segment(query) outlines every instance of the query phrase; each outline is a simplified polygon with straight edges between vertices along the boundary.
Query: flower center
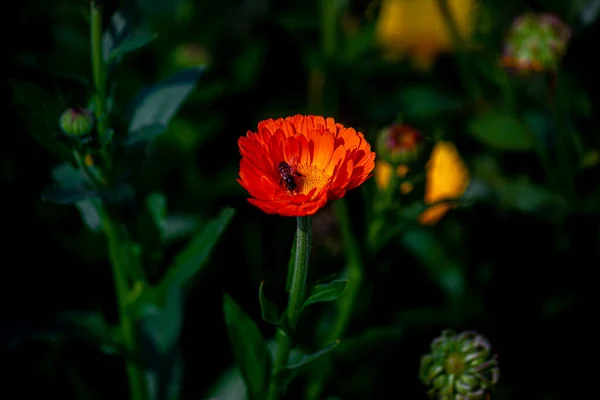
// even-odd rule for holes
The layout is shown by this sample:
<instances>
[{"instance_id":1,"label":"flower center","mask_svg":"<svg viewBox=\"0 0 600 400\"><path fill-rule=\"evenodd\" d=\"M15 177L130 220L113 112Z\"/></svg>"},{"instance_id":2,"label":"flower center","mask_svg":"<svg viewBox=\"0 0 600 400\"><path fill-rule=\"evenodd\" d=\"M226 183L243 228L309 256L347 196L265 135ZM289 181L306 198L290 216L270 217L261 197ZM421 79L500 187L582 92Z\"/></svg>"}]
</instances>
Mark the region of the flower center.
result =
<instances>
[{"instance_id":1,"label":"flower center","mask_svg":"<svg viewBox=\"0 0 600 400\"><path fill-rule=\"evenodd\" d=\"M445 361L445 365L444 366L447 374L452 374L458 376L462 375L465 369L465 365L463 357L460 353L450 353Z\"/></svg>"},{"instance_id":2,"label":"flower center","mask_svg":"<svg viewBox=\"0 0 600 400\"><path fill-rule=\"evenodd\" d=\"M324 187L330 179L330 176L326 175L323 170L314 166L306 165L298 165L297 172L303 176L296 176L296 180L298 187L298 192L302 194L306 194L310 192L313 188L317 188L317 191Z\"/></svg>"}]
</instances>

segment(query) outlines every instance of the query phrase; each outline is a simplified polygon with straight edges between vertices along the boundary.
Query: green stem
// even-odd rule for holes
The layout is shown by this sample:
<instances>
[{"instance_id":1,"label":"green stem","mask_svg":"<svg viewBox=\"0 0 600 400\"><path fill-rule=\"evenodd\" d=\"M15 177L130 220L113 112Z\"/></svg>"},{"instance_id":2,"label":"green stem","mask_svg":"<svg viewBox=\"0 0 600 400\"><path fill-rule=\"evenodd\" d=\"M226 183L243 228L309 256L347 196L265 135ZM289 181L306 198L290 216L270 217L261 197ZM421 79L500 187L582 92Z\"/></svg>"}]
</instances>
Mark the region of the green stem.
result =
<instances>
[{"instance_id":1,"label":"green stem","mask_svg":"<svg viewBox=\"0 0 600 400\"><path fill-rule=\"evenodd\" d=\"M340 338L345 332L353 314L363 278L363 268L361 259L358 249L358 245L352 232L347 207L344 199L340 199L334 203L335 212L339 222L347 266L344 277L350 282L346 289L344 295L337 301L337 313L333 325L325 339L324 344L330 343ZM315 400L321 398L321 393L329 374L331 362L331 355L324 355L322 359L315 361L324 367L322 369L315 367L314 372L307 386L305 397L308 400Z\"/></svg>"},{"instance_id":2,"label":"green stem","mask_svg":"<svg viewBox=\"0 0 600 400\"><path fill-rule=\"evenodd\" d=\"M464 53L466 45L460 33L448 4L448 0L436 0L440 11L446 23L447 28L453 42L456 53L456 58L459 65L459 72L463 81L474 100L478 101L482 98L480 90L473 77L468 58L466 57Z\"/></svg>"},{"instance_id":3,"label":"green stem","mask_svg":"<svg viewBox=\"0 0 600 400\"><path fill-rule=\"evenodd\" d=\"M120 318L120 327L125 346L132 354L137 355L139 351L137 339L137 331L135 321L130 318L125 311L127 297L130 291L130 287L127 274L127 265L129 261L128 252L130 249L124 244L124 240L118 226L103 208L102 204L99 201L96 206L102 218L102 227L107 239L110 259L112 266ZM126 365L130 387L130 400L144 400L148 398L146 391L146 379L144 375L144 371L136 365L135 361L127 361Z\"/></svg>"},{"instance_id":4,"label":"green stem","mask_svg":"<svg viewBox=\"0 0 600 400\"><path fill-rule=\"evenodd\" d=\"M98 201L95 206L102 217L102 228L107 238L109 255L113 271L120 321L120 327L125 346L132 354L137 355L139 351L137 337L136 322L130 318L125 311L127 297L130 291L130 284L127 273L128 266L131 261L130 255L131 249L128 245L128 240L122 236L119 225L115 223L103 207L102 203ZM98 134L102 140L107 131L106 102L105 66L102 48L102 7L94 1L90 1L90 13L91 21L90 26L92 69L94 84L94 110ZM129 380L131 400L144 400L148 398L146 381L143 369L138 367L134 361L126 361L126 367Z\"/></svg>"},{"instance_id":5,"label":"green stem","mask_svg":"<svg viewBox=\"0 0 600 400\"><path fill-rule=\"evenodd\" d=\"M294 266L292 272L291 285L286 313L287 323L290 332L294 332L298 322L305 296L307 276L312 239L312 217L307 216L305 217L297 217L296 248ZM278 328L277 337L277 350L268 396L268 400L275 400L279 399L280 390L279 381L279 375L281 371L285 366L287 362L291 348L291 337Z\"/></svg>"},{"instance_id":6,"label":"green stem","mask_svg":"<svg viewBox=\"0 0 600 400\"><path fill-rule=\"evenodd\" d=\"M94 109L96 120L98 133L101 138L105 134L107 125L106 113L106 96L105 73L105 67L102 48L102 8L94 1L90 1L90 7L91 21L90 28L92 60L92 68L94 83Z\"/></svg>"},{"instance_id":7,"label":"green stem","mask_svg":"<svg viewBox=\"0 0 600 400\"><path fill-rule=\"evenodd\" d=\"M350 283L346 289L345 293L339 300L337 318L326 342L330 343L342 336L348 325L352 315L363 276L363 269L360 255L357 248L359 248L351 229L349 216L345 200L342 199L333 203L340 227L347 266L346 276Z\"/></svg>"}]
</instances>

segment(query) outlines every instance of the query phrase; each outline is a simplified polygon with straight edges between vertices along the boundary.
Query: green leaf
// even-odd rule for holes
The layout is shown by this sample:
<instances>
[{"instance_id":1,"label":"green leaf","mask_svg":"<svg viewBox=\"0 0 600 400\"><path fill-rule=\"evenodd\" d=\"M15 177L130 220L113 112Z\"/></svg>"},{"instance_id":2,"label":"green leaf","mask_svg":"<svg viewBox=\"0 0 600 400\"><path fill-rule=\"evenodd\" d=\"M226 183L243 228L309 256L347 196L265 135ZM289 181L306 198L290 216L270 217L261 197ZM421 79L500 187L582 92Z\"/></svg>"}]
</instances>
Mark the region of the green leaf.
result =
<instances>
[{"instance_id":1,"label":"green leaf","mask_svg":"<svg viewBox=\"0 0 600 400\"><path fill-rule=\"evenodd\" d=\"M124 11L119 11L111 16L108 26L103 33L102 40L103 58L105 62L109 62L111 58L111 54L131 35L133 27L133 15Z\"/></svg>"},{"instance_id":2,"label":"green leaf","mask_svg":"<svg viewBox=\"0 0 600 400\"><path fill-rule=\"evenodd\" d=\"M337 299L342 295L346 288L349 283L349 280L336 280L326 284L318 284L314 286L308 298L304 301L303 308L311 304L319 302L326 302L333 301Z\"/></svg>"},{"instance_id":3,"label":"green leaf","mask_svg":"<svg viewBox=\"0 0 600 400\"><path fill-rule=\"evenodd\" d=\"M163 223L167 216L167 206L166 199L164 195L160 193L152 193L147 196L146 201L146 205L149 212L156 226L161 227Z\"/></svg>"},{"instance_id":4,"label":"green leaf","mask_svg":"<svg viewBox=\"0 0 600 400\"><path fill-rule=\"evenodd\" d=\"M156 33L140 32L130 36L125 39L118 45L112 49L109 53L107 62L110 62L120 57L129 52L134 51L148 44L155 39L158 35Z\"/></svg>"},{"instance_id":5,"label":"green leaf","mask_svg":"<svg viewBox=\"0 0 600 400\"><path fill-rule=\"evenodd\" d=\"M423 86L413 86L403 89L400 93L400 107L403 115L415 118L428 118L436 116L442 113L454 112L458 110L462 107L462 103L458 100L435 89Z\"/></svg>"},{"instance_id":6,"label":"green leaf","mask_svg":"<svg viewBox=\"0 0 600 400\"><path fill-rule=\"evenodd\" d=\"M135 96L128 108L131 116L128 131L130 134L139 130L145 127L159 125L167 126L169 122L195 87L196 82L204 71L204 67L200 66L195 68L186 69L175 74L165 81L143 89Z\"/></svg>"},{"instance_id":7,"label":"green leaf","mask_svg":"<svg viewBox=\"0 0 600 400\"><path fill-rule=\"evenodd\" d=\"M237 366L233 366L225 371L211 387L203 398L208 399L237 400L248 400L247 393L247 388L245 383Z\"/></svg>"},{"instance_id":8,"label":"green leaf","mask_svg":"<svg viewBox=\"0 0 600 400\"><path fill-rule=\"evenodd\" d=\"M256 399L260 399L265 398L266 393L269 383L271 367L271 361L266 344L258 328L254 322L238 305L227 293L224 297L224 313L234 357L248 388L251 398Z\"/></svg>"},{"instance_id":9,"label":"green leaf","mask_svg":"<svg viewBox=\"0 0 600 400\"><path fill-rule=\"evenodd\" d=\"M67 145L57 140L57 135L59 131L59 126L58 122L61 114L64 111L58 100L39 87L31 83L18 80L9 80L8 82L13 92L13 98L22 119L28 131L37 142L51 152L63 160L71 160L71 151Z\"/></svg>"},{"instance_id":10,"label":"green leaf","mask_svg":"<svg viewBox=\"0 0 600 400\"><path fill-rule=\"evenodd\" d=\"M59 204L71 204L76 203L96 195L94 192L84 187L67 186L54 183L47 185L41 195L41 200L52 202Z\"/></svg>"},{"instance_id":11,"label":"green leaf","mask_svg":"<svg viewBox=\"0 0 600 400\"><path fill-rule=\"evenodd\" d=\"M101 217L91 198L88 198L77 202L76 201L75 205L79 211L83 221L90 230L94 232L98 232L101 228Z\"/></svg>"},{"instance_id":12,"label":"green leaf","mask_svg":"<svg viewBox=\"0 0 600 400\"><path fill-rule=\"evenodd\" d=\"M70 204L75 203L96 195L96 193L80 170L67 163L63 163L53 169L52 174L54 182L47 186L44 190L41 196L43 201L49 201L61 204Z\"/></svg>"},{"instance_id":13,"label":"green leaf","mask_svg":"<svg viewBox=\"0 0 600 400\"><path fill-rule=\"evenodd\" d=\"M449 299L456 299L461 297L465 293L466 285L464 273L460 265L454 262L448 257L445 249L432 232L429 230L419 228L407 231L400 237L401 242L409 252L413 254L422 264L428 273L432 281L436 283Z\"/></svg>"},{"instance_id":14,"label":"green leaf","mask_svg":"<svg viewBox=\"0 0 600 400\"><path fill-rule=\"evenodd\" d=\"M172 350L177 343L180 334L183 321L183 295L180 287L174 285L169 287L149 287L146 289L144 301L139 302L137 306L145 307L145 311L141 309L137 311L143 314L142 323L142 327L144 331L152 340L155 346L160 352L164 354ZM156 307L155 304L160 304L160 307Z\"/></svg>"},{"instance_id":15,"label":"green leaf","mask_svg":"<svg viewBox=\"0 0 600 400\"><path fill-rule=\"evenodd\" d=\"M477 140L488 146L502 150L523 151L530 150L534 145L532 137L525 126L514 116L510 114L497 111L489 111L477 117L470 122L468 126L469 133Z\"/></svg>"},{"instance_id":16,"label":"green leaf","mask_svg":"<svg viewBox=\"0 0 600 400\"><path fill-rule=\"evenodd\" d=\"M274 325L278 325L281 319L277 305L270 300L265 296L263 291L264 281L260 283L259 294L259 300L261 307L261 313L263 320Z\"/></svg>"},{"instance_id":17,"label":"green leaf","mask_svg":"<svg viewBox=\"0 0 600 400\"><path fill-rule=\"evenodd\" d=\"M164 220L161 226L162 232L162 240L167 243L186 237L194 233L200 225L200 221L196 216L190 215L177 215L171 214Z\"/></svg>"},{"instance_id":18,"label":"green leaf","mask_svg":"<svg viewBox=\"0 0 600 400\"><path fill-rule=\"evenodd\" d=\"M225 229L229 224L235 212L234 209L226 207L220 212L219 216L208 222L203 228L176 257L174 263L169 269L168 273L165 280L167 286L176 285L181 285L194 276L205 264L212 250L218 241Z\"/></svg>"},{"instance_id":19,"label":"green leaf","mask_svg":"<svg viewBox=\"0 0 600 400\"><path fill-rule=\"evenodd\" d=\"M156 137L163 133L167 130L167 126L162 124L150 124L142 127L134 131L129 133L126 138L124 138L123 142L128 145L130 144L142 142L149 142L153 141Z\"/></svg>"},{"instance_id":20,"label":"green leaf","mask_svg":"<svg viewBox=\"0 0 600 400\"><path fill-rule=\"evenodd\" d=\"M313 361L336 348L339 345L340 341L339 339L334 342L326 346L322 349L314 353L310 354L303 354L295 359L290 359L289 363L286 365L285 369L292 370L297 369Z\"/></svg>"}]
</instances>

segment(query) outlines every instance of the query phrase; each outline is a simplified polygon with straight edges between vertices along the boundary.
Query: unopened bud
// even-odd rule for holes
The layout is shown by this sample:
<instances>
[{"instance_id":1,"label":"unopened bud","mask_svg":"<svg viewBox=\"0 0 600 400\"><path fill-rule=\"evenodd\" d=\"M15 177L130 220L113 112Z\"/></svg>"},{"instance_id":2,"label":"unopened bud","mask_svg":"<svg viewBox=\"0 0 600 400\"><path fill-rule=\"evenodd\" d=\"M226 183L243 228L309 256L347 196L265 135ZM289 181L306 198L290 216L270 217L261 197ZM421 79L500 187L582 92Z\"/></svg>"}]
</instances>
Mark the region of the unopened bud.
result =
<instances>
[{"instance_id":1,"label":"unopened bud","mask_svg":"<svg viewBox=\"0 0 600 400\"><path fill-rule=\"evenodd\" d=\"M494 388L499 378L499 370L496 356L491 351L491 346L486 338L472 331L468 331L458 334L450 330L442 331L441 336L433 340L431 346L431 352L421 358L420 375L421 380L429 387L428 394L429 398L439 400L481 400L486 399Z\"/></svg>"},{"instance_id":2,"label":"unopened bud","mask_svg":"<svg viewBox=\"0 0 600 400\"><path fill-rule=\"evenodd\" d=\"M410 126L405 124L396 123L384 128L379 134L377 141L378 155L393 165L405 164L409 164L417 160L422 148L422 137L420 133Z\"/></svg>"},{"instance_id":3,"label":"unopened bud","mask_svg":"<svg viewBox=\"0 0 600 400\"><path fill-rule=\"evenodd\" d=\"M523 73L545 71L554 71L564 54L571 35L570 28L553 14L525 14L515 19L508 33L504 47L504 53L502 57L502 64L506 67Z\"/></svg>"},{"instance_id":4,"label":"unopened bud","mask_svg":"<svg viewBox=\"0 0 600 400\"><path fill-rule=\"evenodd\" d=\"M59 120L60 126L65 135L74 139L81 140L86 138L92 130L94 123L94 119L93 115L89 110L81 108L71 108L64 111Z\"/></svg>"}]
</instances>

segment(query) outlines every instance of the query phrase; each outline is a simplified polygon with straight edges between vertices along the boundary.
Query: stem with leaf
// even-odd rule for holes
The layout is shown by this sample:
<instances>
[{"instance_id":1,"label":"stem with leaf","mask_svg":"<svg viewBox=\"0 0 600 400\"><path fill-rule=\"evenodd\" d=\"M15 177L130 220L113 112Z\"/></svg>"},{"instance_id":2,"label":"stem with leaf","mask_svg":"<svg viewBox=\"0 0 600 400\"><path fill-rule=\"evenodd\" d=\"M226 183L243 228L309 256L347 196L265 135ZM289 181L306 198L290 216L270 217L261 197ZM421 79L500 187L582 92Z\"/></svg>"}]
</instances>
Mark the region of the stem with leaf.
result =
<instances>
[{"instance_id":1,"label":"stem with leaf","mask_svg":"<svg viewBox=\"0 0 600 400\"><path fill-rule=\"evenodd\" d=\"M335 212L339 222L347 266L342 277L350 282L341 298L337 301L336 308L336 317L328 334L324 339L324 343L328 343L332 342L343 335L347 328L352 316L361 286L363 278L363 267L360 255L358 251L358 245L351 230L347 206L344 199L340 199L334 203ZM329 375L327 367L331 364L331 355L324 355L322 360L317 360L317 363L322 362L323 370L319 368L315 368L307 387L305 397L308 400L313 400L321 398L321 394L324 385Z\"/></svg>"},{"instance_id":2,"label":"stem with leaf","mask_svg":"<svg viewBox=\"0 0 600 400\"><path fill-rule=\"evenodd\" d=\"M297 227L295 239L296 244L294 265L291 274L289 297L285 316L287 328L289 333L293 333L297 325L305 297L310 251L311 253L312 235L312 217L308 216L304 217L297 217ZM291 337L280 328L277 331L277 351L270 383L268 397L269 400L275 400L279 399L280 391L280 373L285 367L288 360L291 348Z\"/></svg>"},{"instance_id":3,"label":"stem with leaf","mask_svg":"<svg viewBox=\"0 0 600 400\"><path fill-rule=\"evenodd\" d=\"M134 320L128 316L125 309L128 296L130 292L130 283L128 277L128 267L133 258L132 249L128 240L122 235L121 228L109 214L99 199L95 204L102 221L102 227L107 239L110 259L112 266L120 318L120 327L125 347L137 358L139 352L137 326ZM98 135L102 138L107 132L105 76L106 76L106 66L103 58L102 45L102 7L92 0L90 6L91 21L90 25L92 69L94 81L94 111L97 124ZM148 397L146 380L143 369L138 366L134 361L128 360L126 364L130 388L130 400L146 400Z\"/></svg>"},{"instance_id":4,"label":"stem with leaf","mask_svg":"<svg viewBox=\"0 0 600 400\"><path fill-rule=\"evenodd\" d=\"M90 29L91 42L92 62L92 69L94 84L94 109L97 125L98 134L101 138L106 132L107 121L106 114L106 93L105 74L106 74L102 48L102 8L94 1L90 1L90 16L91 20Z\"/></svg>"}]
</instances>

